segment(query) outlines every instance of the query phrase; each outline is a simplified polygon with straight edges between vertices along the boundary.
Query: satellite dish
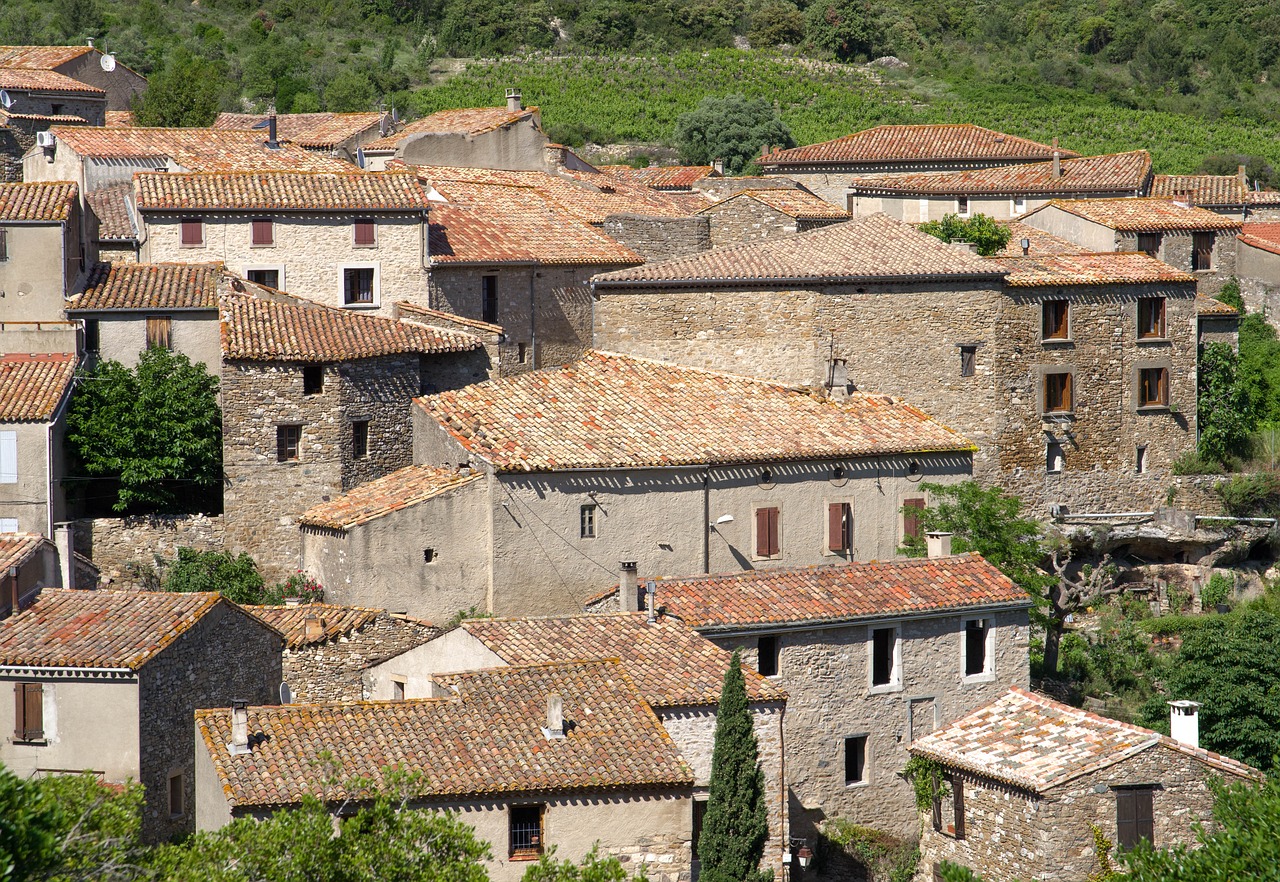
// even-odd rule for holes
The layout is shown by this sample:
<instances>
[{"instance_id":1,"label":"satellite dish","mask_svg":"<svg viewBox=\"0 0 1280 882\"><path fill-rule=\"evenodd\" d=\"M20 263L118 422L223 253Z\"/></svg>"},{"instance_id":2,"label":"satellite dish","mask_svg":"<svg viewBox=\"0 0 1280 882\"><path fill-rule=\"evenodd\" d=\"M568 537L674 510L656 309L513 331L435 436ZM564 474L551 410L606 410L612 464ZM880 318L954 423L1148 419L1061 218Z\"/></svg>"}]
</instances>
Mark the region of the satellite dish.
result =
<instances>
[{"instance_id":1,"label":"satellite dish","mask_svg":"<svg viewBox=\"0 0 1280 882\"><path fill-rule=\"evenodd\" d=\"M293 697L292 690L286 682L281 682L279 689L280 704L285 705L291 704Z\"/></svg>"},{"instance_id":2,"label":"satellite dish","mask_svg":"<svg viewBox=\"0 0 1280 882\"><path fill-rule=\"evenodd\" d=\"M110 54L104 54L100 59L100 65L102 69L107 72L111 72L115 70L116 66L116 60L114 56Z\"/></svg>"},{"instance_id":3,"label":"satellite dish","mask_svg":"<svg viewBox=\"0 0 1280 882\"><path fill-rule=\"evenodd\" d=\"M0 90L0 105L7 109L13 107L14 100L8 92L4 90Z\"/></svg>"},{"instance_id":4,"label":"satellite dish","mask_svg":"<svg viewBox=\"0 0 1280 882\"><path fill-rule=\"evenodd\" d=\"M362 147L358 147L357 150L356 161L359 168L364 169L366 166L366 157Z\"/></svg>"}]
</instances>

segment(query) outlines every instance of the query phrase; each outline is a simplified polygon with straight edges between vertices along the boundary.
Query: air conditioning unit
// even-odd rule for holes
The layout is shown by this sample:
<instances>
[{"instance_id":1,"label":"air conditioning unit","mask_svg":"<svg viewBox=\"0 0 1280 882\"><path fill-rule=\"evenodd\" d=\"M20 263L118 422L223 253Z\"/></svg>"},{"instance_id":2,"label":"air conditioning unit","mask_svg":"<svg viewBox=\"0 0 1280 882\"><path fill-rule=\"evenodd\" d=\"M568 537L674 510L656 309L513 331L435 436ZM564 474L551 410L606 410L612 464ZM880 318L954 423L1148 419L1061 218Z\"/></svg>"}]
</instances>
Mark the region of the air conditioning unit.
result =
<instances>
[{"instance_id":1,"label":"air conditioning unit","mask_svg":"<svg viewBox=\"0 0 1280 882\"><path fill-rule=\"evenodd\" d=\"M36 143L39 147L48 149L54 147L56 142L56 137L52 132L46 131L36 132Z\"/></svg>"}]
</instances>

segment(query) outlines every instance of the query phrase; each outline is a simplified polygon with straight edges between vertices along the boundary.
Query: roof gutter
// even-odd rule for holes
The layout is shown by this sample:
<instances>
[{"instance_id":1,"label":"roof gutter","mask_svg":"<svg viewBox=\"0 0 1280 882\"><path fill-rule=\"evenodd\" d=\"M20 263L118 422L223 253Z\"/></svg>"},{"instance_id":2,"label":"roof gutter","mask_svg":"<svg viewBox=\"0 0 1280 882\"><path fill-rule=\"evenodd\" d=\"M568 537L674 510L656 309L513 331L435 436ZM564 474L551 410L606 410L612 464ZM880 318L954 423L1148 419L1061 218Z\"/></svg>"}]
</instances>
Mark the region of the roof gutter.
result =
<instances>
[{"instance_id":1,"label":"roof gutter","mask_svg":"<svg viewBox=\"0 0 1280 882\"><path fill-rule=\"evenodd\" d=\"M683 287L694 288L714 286L764 287L820 283L826 286L836 283L895 283L925 281L977 281L1002 280L1009 274L1002 272L974 273L919 274L897 276L878 276L874 275L840 276L831 275L817 276L756 278L745 279L715 278L684 280L656 279L625 280L593 279L591 285L593 291L598 287L621 288L668 287Z\"/></svg>"},{"instance_id":2,"label":"roof gutter","mask_svg":"<svg viewBox=\"0 0 1280 882\"><path fill-rule=\"evenodd\" d=\"M510 469L497 466L487 457L477 451L469 451L493 465L496 475L514 475L612 472L622 470L677 470L728 469L759 464L820 462L843 459L885 458L898 456L939 455L976 452L979 448L971 442L968 446L940 449L920 449L862 453L838 452L819 456L803 457L761 458L691 464L624 464L584 467L521 469Z\"/></svg>"},{"instance_id":3,"label":"roof gutter","mask_svg":"<svg viewBox=\"0 0 1280 882\"><path fill-rule=\"evenodd\" d=\"M0 665L0 676L8 675L25 676L40 676L60 679L79 678L102 679L117 679L133 678L136 673L133 669L121 667L54 666L25 665Z\"/></svg>"},{"instance_id":4,"label":"roof gutter","mask_svg":"<svg viewBox=\"0 0 1280 882\"><path fill-rule=\"evenodd\" d=\"M1003 603L972 606L955 606L925 611L898 613L887 612L834 620L822 619L780 623L763 623L748 625L688 625L696 631L707 636L724 637L748 636L762 632L783 633L817 630L829 630L846 627L853 624L887 621L905 621L937 618L961 614L970 614L1028 609L1034 606L1034 601L1029 597L1024 601L1014 601ZM667 616L678 617L676 613L666 612Z\"/></svg>"}]
</instances>

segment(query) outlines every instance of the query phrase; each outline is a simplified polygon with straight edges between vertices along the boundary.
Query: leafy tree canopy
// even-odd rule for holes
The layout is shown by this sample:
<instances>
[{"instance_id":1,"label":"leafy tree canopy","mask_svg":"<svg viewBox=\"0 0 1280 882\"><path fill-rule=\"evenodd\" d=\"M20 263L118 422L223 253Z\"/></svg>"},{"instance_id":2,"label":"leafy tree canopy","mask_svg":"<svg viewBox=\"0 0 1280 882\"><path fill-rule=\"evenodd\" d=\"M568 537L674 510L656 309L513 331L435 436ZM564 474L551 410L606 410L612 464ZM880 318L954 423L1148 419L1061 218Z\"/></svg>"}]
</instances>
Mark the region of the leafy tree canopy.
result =
<instances>
[{"instance_id":1,"label":"leafy tree canopy","mask_svg":"<svg viewBox=\"0 0 1280 882\"><path fill-rule=\"evenodd\" d=\"M760 155L762 146L789 147L795 146L794 140L771 103L763 99L747 99L739 94L723 98L705 98L691 111L680 116L677 120L674 137L683 160L691 164L708 165L717 159L723 160L726 173L737 174L742 172Z\"/></svg>"},{"instance_id":2,"label":"leafy tree canopy","mask_svg":"<svg viewBox=\"0 0 1280 882\"><path fill-rule=\"evenodd\" d=\"M1201 348L1198 369L1198 415L1200 431L1199 450L1201 456L1226 464L1246 452L1249 436L1256 423L1256 409L1252 407L1248 397L1249 388L1239 381L1239 357L1234 347L1224 342L1209 342Z\"/></svg>"},{"instance_id":3,"label":"leafy tree canopy","mask_svg":"<svg viewBox=\"0 0 1280 882\"><path fill-rule=\"evenodd\" d=\"M219 111L227 75L224 65L197 56L183 49L178 49L163 68L150 76L147 89L136 100L134 108L137 124L143 126L182 127L207 126L211 124Z\"/></svg>"},{"instance_id":4,"label":"leafy tree canopy","mask_svg":"<svg viewBox=\"0 0 1280 882\"><path fill-rule=\"evenodd\" d=\"M554 848L540 856L538 862L529 866L521 877L521 882L627 882L626 871L615 856L601 857L595 847L577 864L567 860L557 860L554 855ZM644 876L638 873L634 878L635 882L643 882Z\"/></svg>"},{"instance_id":5,"label":"leafy tree canopy","mask_svg":"<svg viewBox=\"0 0 1280 882\"><path fill-rule=\"evenodd\" d=\"M1001 251L1007 244L1011 235L1009 228L997 222L986 214L978 213L965 220L955 214L946 214L941 221L930 221L919 225L920 231L936 237L945 242L970 242L977 246L978 255L989 257Z\"/></svg>"}]
</instances>

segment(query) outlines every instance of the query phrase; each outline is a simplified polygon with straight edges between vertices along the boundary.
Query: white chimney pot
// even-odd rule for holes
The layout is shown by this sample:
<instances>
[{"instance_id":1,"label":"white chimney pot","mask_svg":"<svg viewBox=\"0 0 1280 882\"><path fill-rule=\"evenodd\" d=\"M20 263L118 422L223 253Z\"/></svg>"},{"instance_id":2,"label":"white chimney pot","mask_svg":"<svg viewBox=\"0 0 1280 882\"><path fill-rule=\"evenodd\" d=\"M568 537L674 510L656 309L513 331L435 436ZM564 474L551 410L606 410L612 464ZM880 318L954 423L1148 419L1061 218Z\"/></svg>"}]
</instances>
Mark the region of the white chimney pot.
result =
<instances>
[{"instance_id":1,"label":"white chimney pot","mask_svg":"<svg viewBox=\"0 0 1280 882\"><path fill-rule=\"evenodd\" d=\"M948 557L952 555L952 532L931 531L926 534L926 541L928 556L930 559Z\"/></svg>"},{"instance_id":2,"label":"white chimney pot","mask_svg":"<svg viewBox=\"0 0 1280 882\"><path fill-rule=\"evenodd\" d=\"M1167 702L1171 709L1170 714L1170 725L1171 737L1178 742L1193 748L1199 748L1198 727L1198 711L1201 703L1188 700L1178 700Z\"/></svg>"}]
</instances>

